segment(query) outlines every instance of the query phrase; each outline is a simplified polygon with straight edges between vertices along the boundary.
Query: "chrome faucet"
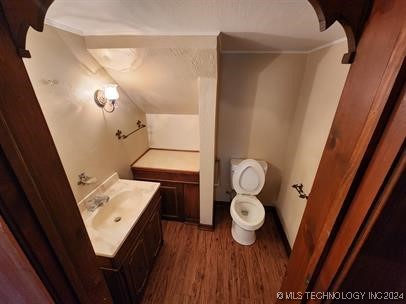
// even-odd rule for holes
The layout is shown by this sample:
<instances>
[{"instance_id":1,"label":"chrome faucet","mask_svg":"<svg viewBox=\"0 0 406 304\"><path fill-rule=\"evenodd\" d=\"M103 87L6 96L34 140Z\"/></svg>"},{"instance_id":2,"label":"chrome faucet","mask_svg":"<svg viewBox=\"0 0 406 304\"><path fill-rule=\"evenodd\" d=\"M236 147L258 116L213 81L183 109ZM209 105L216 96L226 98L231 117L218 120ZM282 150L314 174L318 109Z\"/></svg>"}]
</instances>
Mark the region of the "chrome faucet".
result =
<instances>
[{"instance_id":1,"label":"chrome faucet","mask_svg":"<svg viewBox=\"0 0 406 304\"><path fill-rule=\"evenodd\" d=\"M106 204L109 200L110 199L109 196L105 195L96 195L96 196L91 199L90 198L87 202L86 200L86 207L88 211L92 212L96 210L96 209L104 204Z\"/></svg>"}]
</instances>

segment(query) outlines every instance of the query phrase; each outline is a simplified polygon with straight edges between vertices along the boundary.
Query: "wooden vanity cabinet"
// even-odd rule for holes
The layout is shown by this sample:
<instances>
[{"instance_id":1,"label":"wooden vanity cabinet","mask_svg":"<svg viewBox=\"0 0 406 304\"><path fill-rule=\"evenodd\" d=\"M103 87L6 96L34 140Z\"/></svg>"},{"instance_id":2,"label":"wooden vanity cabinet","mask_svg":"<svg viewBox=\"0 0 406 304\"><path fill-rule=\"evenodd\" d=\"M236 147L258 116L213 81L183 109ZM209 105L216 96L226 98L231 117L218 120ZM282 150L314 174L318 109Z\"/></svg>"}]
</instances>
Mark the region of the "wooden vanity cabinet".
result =
<instances>
[{"instance_id":1,"label":"wooden vanity cabinet","mask_svg":"<svg viewBox=\"0 0 406 304\"><path fill-rule=\"evenodd\" d=\"M114 303L139 303L141 299L146 286L147 280L163 242L160 210L161 198L159 190L154 196L150 203L137 222L117 253L113 258L97 256L99 265L104 275L113 298Z\"/></svg>"},{"instance_id":2,"label":"wooden vanity cabinet","mask_svg":"<svg viewBox=\"0 0 406 304\"><path fill-rule=\"evenodd\" d=\"M199 208L199 172L187 171L181 171L151 168L150 168L131 167L134 179L161 183L160 189L162 198L161 209L163 219L183 221L193 223L199 223Z\"/></svg>"}]
</instances>

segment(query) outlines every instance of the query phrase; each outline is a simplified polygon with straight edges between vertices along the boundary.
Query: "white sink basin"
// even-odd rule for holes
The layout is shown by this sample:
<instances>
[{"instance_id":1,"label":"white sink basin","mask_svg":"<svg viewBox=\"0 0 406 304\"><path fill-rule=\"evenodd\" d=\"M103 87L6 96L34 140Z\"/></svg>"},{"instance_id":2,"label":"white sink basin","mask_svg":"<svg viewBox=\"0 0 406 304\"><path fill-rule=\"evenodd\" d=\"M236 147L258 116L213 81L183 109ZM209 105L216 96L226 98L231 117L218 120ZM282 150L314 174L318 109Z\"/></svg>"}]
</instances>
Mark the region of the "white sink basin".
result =
<instances>
[{"instance_id":1,"label":"white sink basin","mask_svg":"<svg viewBox=\"0 0 406 304\"><path fill-rule=\"evenodd\" d=\"M114 257L118 250L145 209L159 188L159 183L119 179L116 173L100 186L93 191L84 199L78 204L89 236L96 254L101 256ZM107 195L110 197L109 201L92 212L87 210L85 206L87 201L96 195Z\"/></svg>"},{"instance_id":2,"label":"white sink basin","mask_svg":"<svg viewBox=\"0 0 406 304\"><path fill-rule=\"evenodd\" d=\"M140 215L144 204L140 203L136 193L133 191L126 191L119 193L112 198L110 198L109 202L95 210L94 215L86 222L94 228L99 230L104 229L117 229L117 227L127 223L134 220L134 218Z\"/></svg>"}]
</instances>

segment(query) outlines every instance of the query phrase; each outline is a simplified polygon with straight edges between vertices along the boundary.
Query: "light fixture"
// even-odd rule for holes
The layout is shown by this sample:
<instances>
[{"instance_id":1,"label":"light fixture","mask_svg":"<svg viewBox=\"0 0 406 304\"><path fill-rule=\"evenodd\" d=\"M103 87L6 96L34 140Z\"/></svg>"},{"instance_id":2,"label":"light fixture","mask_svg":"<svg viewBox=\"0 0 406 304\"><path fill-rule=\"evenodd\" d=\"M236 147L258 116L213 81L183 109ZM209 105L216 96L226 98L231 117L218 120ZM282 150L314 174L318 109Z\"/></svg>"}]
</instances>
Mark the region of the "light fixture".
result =
<instances>
[{"instance_id":1,"label":"light fixture","mask_svg":"<svg viewBox=\"0 0 406 304\"><path fill-rule=\"evenodd\" d=\"M117 105L117 99L119 98L119 94L117 89L117 85L113 84L108 84L110 85L106 85L104 89L96 90L94 97L95 101L98 106L103 108L106 112L111 113L114 111Z\"/></svg>"}]
</instances>

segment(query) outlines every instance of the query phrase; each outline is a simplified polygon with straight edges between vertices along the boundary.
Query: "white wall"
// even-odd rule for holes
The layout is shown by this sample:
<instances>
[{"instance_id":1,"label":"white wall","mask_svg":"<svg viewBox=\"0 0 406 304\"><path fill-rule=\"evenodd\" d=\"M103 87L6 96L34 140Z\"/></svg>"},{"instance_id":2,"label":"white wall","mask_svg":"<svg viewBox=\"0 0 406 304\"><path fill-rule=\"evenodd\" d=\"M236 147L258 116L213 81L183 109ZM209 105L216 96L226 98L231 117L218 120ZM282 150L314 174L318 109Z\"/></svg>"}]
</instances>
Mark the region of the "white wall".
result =
<instances>
[{"instance_id":1,"label":"white wall","mask_svg":"<svg viewBox=\"0 0 406 304\"><path fill-rule=\"evenodd\" d=\"M263 204L268 205L274 204L278 196L282 176L289 131L293 120L306 61L306 54L222 54L220 74L219 123L217 138L217 155L221 160L221 184L216 189L216 200L227 201L231 198L226 192L231 190L230 179L230 158L247 158L264 159L269 163L265 186L259 197Z\"/></svg>"},{"instance_id":2,"label":"white wall","mask_svg":"<svg viewBox=\"0 0 406 304\"><path fill-rule=\"evenodd\" d=\"M282 185L277 206L278 213L290 244L293 245L307 201L299 198L296 190L290 186L297 183L303 183L305 192L309 193L313 184L314 179L336 110L350 65L341 64L341 57L346 52L347 42L342 43L310 53L307 58L306 67L297 108L289 135L289 141L286 151L286 160L283 171Z\"/></svg>"},{"instance_id":3,"label":"white wall","mask_svg":"<svg viewBox=\"0 0 406 304\"><path fill-rule=\"evenodd\" d=\"M126 132L135 129L137 120L145 121L145 114L134 105L124 92L120 91L119 107L112 113L106 113L95 104L93 96L96 89L102 88L105 84L114 82L101 66L90 56L85 47L83 39L79 36L46 26L43 34L30 29L28 36L27 45L31 52L33 58L24 60L28 72L66 173L76 199L78 202L100 183L114 172L118 172L121 178L131 178L130 164L148 148L148 141L146 128L124 140L119 141L114 134L118 128ZM85 172L89 175L98 178L98 183L90 186L77 186L78 176L81 172Z\"/></svg>"},{"instance_id":4,"label":"white wall","mask_svg":"<svg viewBox=\"0 0 406 304\"><path fill-rule=\"evenodd\" d=\"M147 114L146 117L147 121L149 144L151 148L167 149L182 150L199 151L200 142L199 123L199 115L164 114Z\"/></svg>"},{"instance_id":5,"label":"white wall","mask_svg":"<svg viewBox=\"0 0 406 304\"><path fill-rule=\"evenodd\" d=\"M203 77L199 79L199 109L200 143L201 147L200 152L200 188L200 223L206 225L213 225L213 220L214 187L214 169L215 161L216 139L216 126L217 104L217 77Z\"/></svg>"}]
</instances>

